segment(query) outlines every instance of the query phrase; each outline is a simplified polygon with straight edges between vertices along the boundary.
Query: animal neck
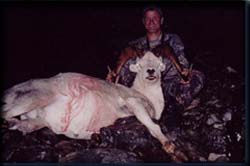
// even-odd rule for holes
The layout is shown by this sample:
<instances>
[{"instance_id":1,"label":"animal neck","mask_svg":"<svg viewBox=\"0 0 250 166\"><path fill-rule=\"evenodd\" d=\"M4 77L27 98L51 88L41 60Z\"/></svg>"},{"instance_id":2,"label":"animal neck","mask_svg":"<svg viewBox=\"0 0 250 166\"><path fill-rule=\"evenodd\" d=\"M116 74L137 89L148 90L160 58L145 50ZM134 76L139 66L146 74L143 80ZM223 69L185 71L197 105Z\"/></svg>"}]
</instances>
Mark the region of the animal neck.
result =
<instances>
[{"instance_id":1,"label":"animal neck","mask_svg":"<svg viewBox=\"0 0 250 166\"><path fill-rule=\"evenodd\" d=\"M157 82L153 84L148 84L143 81L142 81L137 77L136 77L133 84L132 88L138 91L149 99L152 103L154 107L156 112L155 111L155 116L154 118L158 120L161 116L161 114L164 108L164 101L163 94L160 81Z\"/></svg>"}]
</instances>

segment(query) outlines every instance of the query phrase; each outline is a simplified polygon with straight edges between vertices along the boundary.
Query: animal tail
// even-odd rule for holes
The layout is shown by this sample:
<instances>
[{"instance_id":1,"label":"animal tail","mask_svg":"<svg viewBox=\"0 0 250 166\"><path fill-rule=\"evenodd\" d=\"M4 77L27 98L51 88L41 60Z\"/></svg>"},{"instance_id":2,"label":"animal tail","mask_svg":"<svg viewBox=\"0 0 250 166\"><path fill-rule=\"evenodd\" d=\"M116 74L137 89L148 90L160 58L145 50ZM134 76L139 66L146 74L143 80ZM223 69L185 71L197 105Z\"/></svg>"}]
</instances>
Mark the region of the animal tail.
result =
<instances>
[{"instance_id":1,"label":"animal tail","mask_svg":"<svg viewBox=\"0 0 250 166\"><path fill-rule=\"evenodd\" d=\"M4 93L2 100L4 103L1 114L2 118L7 119L21 115L25 113L36 109L41 108L49 104L53 98L53 93L51 89L50 87L49 89L49 82L44 79L36 80L31 80L18 84L7 90Z\"/></svg>"}]
</instances>

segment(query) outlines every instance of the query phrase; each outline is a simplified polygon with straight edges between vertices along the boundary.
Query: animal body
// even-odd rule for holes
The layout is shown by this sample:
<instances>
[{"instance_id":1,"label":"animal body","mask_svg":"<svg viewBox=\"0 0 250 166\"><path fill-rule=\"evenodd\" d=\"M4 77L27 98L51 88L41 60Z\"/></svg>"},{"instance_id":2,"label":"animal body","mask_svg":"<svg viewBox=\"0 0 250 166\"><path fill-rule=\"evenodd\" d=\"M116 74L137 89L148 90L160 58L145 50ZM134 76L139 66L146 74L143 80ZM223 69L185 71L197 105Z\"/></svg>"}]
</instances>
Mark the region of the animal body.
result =
<instances>
[{"instance_id":1,"label":"animal body","mask_svg":"<svg viewBox=\"0 0 250 166\"><path fill-rule=\"evenodd\" d=\"M45 79L34 79L14 86L6 91L3 100L5 104L3 107L2 117L11 124L10 129L19 130L25 134L42 128L47 127L57 134L63 134L71 138L78 139L89 139L93 133L98 133L100 128L111 125L119 118L131 116L135 116L141 123L145 125L151 134L160 141L163 146L164 150L172 156L173 160L178 161L182 160L175 153L175 147L162 132L159 126L151 120L152 118L159 119L163 110L164 104L163 94L160 83L161 73L165 68L161 58L157 58L153 53L147 52L142 58L138 58L136 64L130 65L130 70L137 73L133 86L129 88L119 84L114 84L100 79L77 73L61 73L53 77Z\"/></svg>"}]
</instances>

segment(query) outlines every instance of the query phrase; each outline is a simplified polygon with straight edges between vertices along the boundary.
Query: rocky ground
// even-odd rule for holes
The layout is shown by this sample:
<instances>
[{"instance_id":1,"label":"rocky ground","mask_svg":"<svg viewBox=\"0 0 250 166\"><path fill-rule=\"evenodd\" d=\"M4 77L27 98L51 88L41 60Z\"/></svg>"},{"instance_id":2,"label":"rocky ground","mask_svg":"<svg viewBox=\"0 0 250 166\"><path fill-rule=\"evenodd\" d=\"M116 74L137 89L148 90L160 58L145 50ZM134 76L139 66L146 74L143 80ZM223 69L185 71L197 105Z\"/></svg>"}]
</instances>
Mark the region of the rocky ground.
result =
<instances>
[{"instance_id":1,"label":"rocky ground","mask_svg":"<svg viewBox=\"0 0 250 166\"><path fill-rule=\"evenodd\" d=\"M200 104L195 108L186 111L180 106L173 102L166 107L159 123L164 133L173 140L180 150L188 156L188 162L244 162L245 142L245 82L244 75L239 73L229 66L224 66L219 68L215 68L203 65L201 61L197 63L196 67L201 68L204 72L206 76L206 85L197 98L200 100ZM2 121L1 132L2 139L1 156L1 162L84 162L107 163L136 162L171 162L170 158L161 148L161 144L154 138L149 133L146 128L142 125L133 117L131 117L117 120L115 124L101 129L101 133L93 135L91 140L76 140L70 139L62 135L56 135L47 128L42 129L24 136L18 131L8 131L6 122Z\"/></svg>"}]
</instances>

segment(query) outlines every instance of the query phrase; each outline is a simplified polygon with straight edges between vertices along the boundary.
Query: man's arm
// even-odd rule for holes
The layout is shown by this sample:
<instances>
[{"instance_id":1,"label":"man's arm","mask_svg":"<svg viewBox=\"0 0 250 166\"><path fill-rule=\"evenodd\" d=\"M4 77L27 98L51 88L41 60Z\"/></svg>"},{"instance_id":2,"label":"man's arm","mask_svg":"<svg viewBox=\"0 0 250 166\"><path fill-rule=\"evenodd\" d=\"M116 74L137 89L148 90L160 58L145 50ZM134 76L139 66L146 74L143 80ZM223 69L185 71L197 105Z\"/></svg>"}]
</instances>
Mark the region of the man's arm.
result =
<instances>
[{"instance_id":1,"label":"man's arm","mask_svg":"<svg viewBox=\"0 0 250 166\"><path fill-rule=\"evenodd\" d=\"M182 41L178 35L174 34L170 34L169 44L172 48L180 63L184 68L188 68L189 67L189 63L185 56L184 47L184 45Z\"/></svg>"}]
</instances>

